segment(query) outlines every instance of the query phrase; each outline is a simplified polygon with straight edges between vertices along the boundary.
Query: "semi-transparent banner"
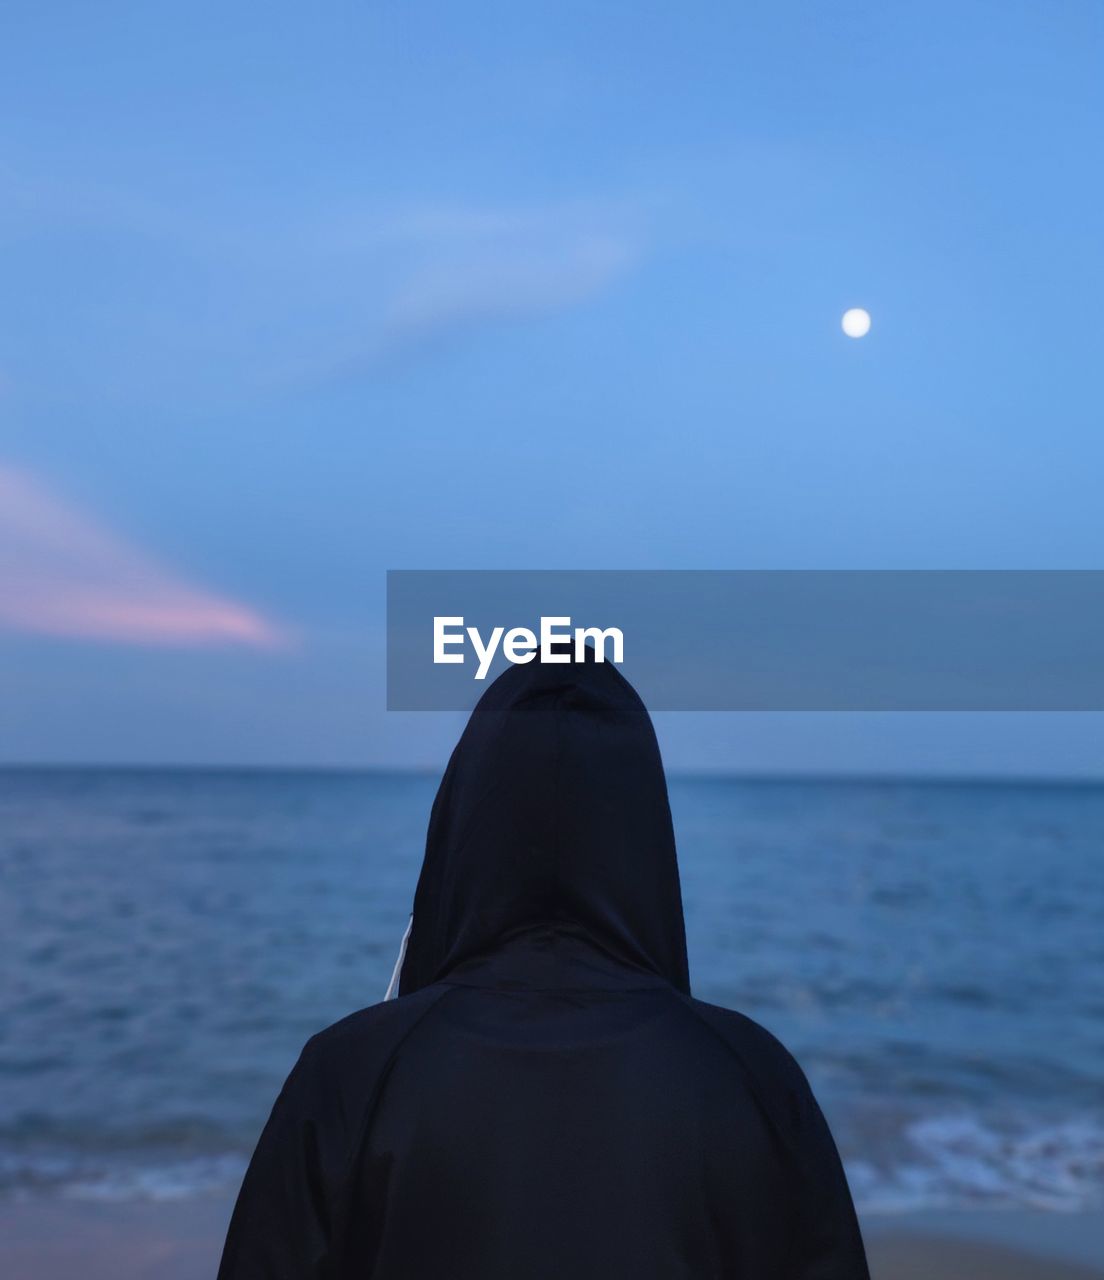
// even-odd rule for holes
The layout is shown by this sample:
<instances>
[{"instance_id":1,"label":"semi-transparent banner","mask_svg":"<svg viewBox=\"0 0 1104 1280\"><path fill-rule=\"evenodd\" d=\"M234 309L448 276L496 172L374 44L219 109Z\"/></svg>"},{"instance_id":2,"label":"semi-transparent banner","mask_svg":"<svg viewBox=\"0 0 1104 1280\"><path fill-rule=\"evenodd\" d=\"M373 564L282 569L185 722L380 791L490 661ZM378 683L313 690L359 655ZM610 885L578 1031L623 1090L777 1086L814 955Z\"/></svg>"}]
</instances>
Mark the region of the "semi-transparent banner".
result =
<instances>
[{"instance_id":1,"label":"semi-transparent banner","mask_svg":"<svg viewBox=\"0 0 1104 1280\"><path fill-rule=\"evenodd\" d=\"M387 706L393 710L458 710L468 708L508 663L567 659L584 645L622 670L652 710L997 711L1104 709L1104 571L831 571L515 570L505 571L398 570L387 573Z\"/></svg>"}]
</instances>

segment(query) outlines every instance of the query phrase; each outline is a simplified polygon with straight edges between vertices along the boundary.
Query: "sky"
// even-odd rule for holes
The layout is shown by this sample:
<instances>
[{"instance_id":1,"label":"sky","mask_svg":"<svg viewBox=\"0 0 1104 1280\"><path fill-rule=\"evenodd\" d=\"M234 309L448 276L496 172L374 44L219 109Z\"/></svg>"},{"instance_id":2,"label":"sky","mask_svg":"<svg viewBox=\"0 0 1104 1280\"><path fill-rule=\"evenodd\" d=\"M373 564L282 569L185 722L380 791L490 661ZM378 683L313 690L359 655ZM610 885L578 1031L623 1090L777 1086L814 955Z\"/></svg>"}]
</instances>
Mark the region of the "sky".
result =
<instances>
[{"instance_id":1,"label":"sky","mask_svg":"<svg viewBox=\"0 0 1104 1280\"><path fill-rule=\"evenodd\" d=\"M459 720L383 711L384 572L389 568L1099 568L1104 558L1100 499L1104 161L1104 11L1092 0L896 5L840 3L281 5L13 3L0 25L0 762L439 765ZM660 736L672 767L772 771L1104 774L1104 720L1082 716L661 716ZM845 338L839 316L854 305L872 314L869 337Z\"/></svg>"}]
</instances>

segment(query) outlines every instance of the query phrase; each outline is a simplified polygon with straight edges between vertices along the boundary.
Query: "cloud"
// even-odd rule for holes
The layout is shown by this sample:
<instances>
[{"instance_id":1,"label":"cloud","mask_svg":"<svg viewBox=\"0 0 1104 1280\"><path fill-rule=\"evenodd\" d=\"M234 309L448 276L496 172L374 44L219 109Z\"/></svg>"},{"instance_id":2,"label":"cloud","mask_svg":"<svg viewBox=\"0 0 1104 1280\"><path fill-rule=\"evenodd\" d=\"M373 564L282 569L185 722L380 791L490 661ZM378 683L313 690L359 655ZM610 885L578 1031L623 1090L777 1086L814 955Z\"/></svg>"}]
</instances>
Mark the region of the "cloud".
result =
<instances>
[{"instance_id":1,"label":"cloud","mask_svg":"<svg viewBox=\"0 0 1104 1280\"><path fill-rule=\"evenodd\" d=\"M246 605L188 583L88 515L62 501L26 472L0 463L0 630L148 646L183 647L244 646L258 648L279 648L287 641L280 628Z\"/></svg>"},{"instance_id":2,"label":"cloud","mask_svg":"<svg viewBox=\"0 0 1104 1280\"><path fill-rule=\"evenodd\" d=\"M577 306L600 294L633 263L635 255L632 245L612 235L592 234L564 240L520 246L510 243L495 248L479 241L462 252L454 251L432 263L415 269L393 296L384 324L385 347L419 345L425 340L495 322L531 319Z\"/></svg>"},{"instance_id":3,"label":"cloud","mask_svg":"<svg viewBox=\"0 0 1104 1280\"><path fill-rule=\"evenodd\" d=\"M656 200L636 194L619 197L381 200L336 191L272 204L247 191L212 193L183 210L152 190L81 185L60 187L31 176L11 183L15 194L0 210L0 226L28 246L28 271L56 272L56 260L79 244L80 287L66 290L69 322L91 328L98 338L74 349L68 381L86 395L121 394L161 401L167 396L225 395L228 389L279 388L363 376L493 331L499 333L584 308L638 268L655 239ZM30 385L43 376L32 364L14 373Z\"/></svg>"},{"instance_id":4,"label":"cloud","mask_svg":"<svg viewBox=\"0 0 1104 1280\"><path fill-rule=\"evenodd\" d=\"M516 325L578 308L597 298L639 263L643 244L639 211L612 204L579 201L521 206L418 205L367 212L345 211L319 233L316 242L372 286L364 296L370 305L363 317L368 353L372 362L407 356L490 327Z\"/></svg>"},{"instance_id":5,"label":"cloud","mask_svg":"<svg viewBox=\"0 0 1104 1280\"><path fill-rule=\"evenodd\" d=\"M309 330L299 323L284 335L295 348L285 350L268 377L279 386L358 377L421 358L490 330L515 329L547 316L571 312L599 298L638 266L646 249L645 209L581 201L508 206L431 204L384 208L352 207L334 210L297 238L295 261L308 264L317 292L311 307L316 320Z\"/></svg>"}]
</instances>

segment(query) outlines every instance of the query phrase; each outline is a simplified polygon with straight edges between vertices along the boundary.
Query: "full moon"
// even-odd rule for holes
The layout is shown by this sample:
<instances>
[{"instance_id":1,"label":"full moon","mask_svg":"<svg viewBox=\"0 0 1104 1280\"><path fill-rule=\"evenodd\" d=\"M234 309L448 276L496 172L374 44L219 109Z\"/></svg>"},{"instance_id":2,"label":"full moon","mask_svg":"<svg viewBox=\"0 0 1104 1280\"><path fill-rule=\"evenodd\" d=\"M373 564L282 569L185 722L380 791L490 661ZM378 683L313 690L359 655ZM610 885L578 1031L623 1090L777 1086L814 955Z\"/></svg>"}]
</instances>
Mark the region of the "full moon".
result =
<instances>
[{"instance_id":1,"label":"full moon","mask_svg":"<svg viewBox=\"0 0 1104 1280\"><path fill-rule=\"evenodd\" d=\"M843 332L851 338L862 338L869 332L871 325L871 318L868 312L861 308L853 308L846 311L842 316L841 325Z\"/></svg>"}]
</instances>

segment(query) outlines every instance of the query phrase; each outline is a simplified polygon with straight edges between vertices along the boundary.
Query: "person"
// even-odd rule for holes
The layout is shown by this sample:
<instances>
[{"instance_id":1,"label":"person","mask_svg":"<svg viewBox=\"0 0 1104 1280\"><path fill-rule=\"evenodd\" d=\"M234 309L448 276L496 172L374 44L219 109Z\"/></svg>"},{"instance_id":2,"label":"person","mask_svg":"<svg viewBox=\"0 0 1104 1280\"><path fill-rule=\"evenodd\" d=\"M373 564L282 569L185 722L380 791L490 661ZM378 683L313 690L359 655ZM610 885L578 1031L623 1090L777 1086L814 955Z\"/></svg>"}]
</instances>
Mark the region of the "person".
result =
<instances>
[{"instance_id":1,"label":"person","mask_svg":"<svg viewBox=\"0 0 1104 1280\"><path fill-rule=\"evenodd\" d=\"M310 1039L277 1100L242 1185L225 1244L219 1280L635 1280L738 1277L748 1280L864 1280L868 1275L861 1235L836 1147L802 1071L781 1044L751 1019L691 997L678 866L664 773L651 721L641 699L613 665L592 661L513 665L483 694L452 756L432 809L397 998L356 1013Z\"/></svg>"}]
</instances>

